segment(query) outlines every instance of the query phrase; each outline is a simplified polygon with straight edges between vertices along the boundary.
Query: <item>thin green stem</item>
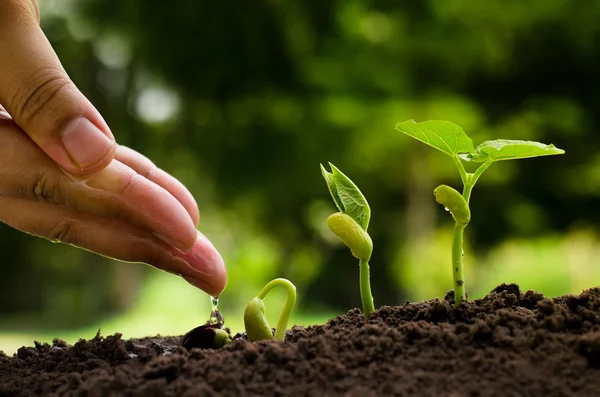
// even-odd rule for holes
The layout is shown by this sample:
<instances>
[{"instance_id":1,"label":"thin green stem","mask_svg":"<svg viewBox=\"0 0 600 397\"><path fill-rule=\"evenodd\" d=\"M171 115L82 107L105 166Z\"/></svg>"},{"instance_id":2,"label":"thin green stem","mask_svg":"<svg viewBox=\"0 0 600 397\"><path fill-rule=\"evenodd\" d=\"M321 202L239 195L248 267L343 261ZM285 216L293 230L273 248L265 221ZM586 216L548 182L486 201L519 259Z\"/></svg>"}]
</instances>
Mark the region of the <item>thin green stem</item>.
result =
<instances>
[{"instance_id":1,"label":"thin green stem","mask_svg":"<svg viewBox=\"0 0 600 397\"><path fill-rule=\"evenodd\" d=\"M262 300L263 300L268 293L274 288L278 286L285 288L286 292L286 299L285 301L277 323L274 339L284 341L287 329L287 326L296 302L296 288L289 280L282 278L278 278L269 282L260 292L257 297Z\"/></svg>"},{"instance_id":2,"label":"thin green stem","mask_svg":"<svg viewBox=\"0 0 600 397\"><path fill-rule=\"evenodd\" d=\"M480 166L478 168L473 174L471 182L473 187L479 178L488 167L492 164L492 160L488 160Z\"/></svg>"},{"instance_id":3,"label":"thin green stem","mask_svg":"<svg viewBox=\"0 0 600 397\"><path fill-rule=\"evenodd\" d=\"M468 174L465 169L459 157L455 155L451 156L460 174L463 185L467 185L469 179Z\"/></svg>"},{"instance_id":4,"label":"thin green stem","mask_svg":"<svg viewBox=\"0 0 600 397\"><path fill-rule=\"evenodd\" d=\"M370 269L369 265L368 260L361 259L359 262L360 272L360 289L363 308L363 313L366 320L368 320L369 314L375 310L373 297L371 292L370 279Z\"/></svg>"},{"instance_id":5,"label":"thin green stem","mask_svg":"<svg viewBox=\"0 0 600 397\"><path fill-rule=\"evenodd\" d=\"M491 165L492 161L488 161L480 165L477 170L473 173L466 173L466 184L464 178L463 180L464 188L463 193L463 197L468 204L469 204L471 193L474 186L480 177L487 168ZM461 172L460 168L458 172ZM461 176L462 179L462 173Z\"/></svg>"},{"instance_id":6,"label":"thin green stem","mask_svg":"<svg viewBox=\"0 0 600 397\"><path fill-rule=\"evenodd\" d=\"M470 198L471 194L474 184L469 181L464 186L463 193L462 195L468 206Z\"/></svg>"},{"instance_id":7,"label":"thin green stem","mask_svg":"<svg viewBox=\"0 0 600 397\"><path fill-rule=\"evenodd\" d=\"M455 304L457 304L466 299L463 271L463 233L465 226L463 225L455 224L453 235L452 248L452 260Z\"/></svg>"}]
</instances>

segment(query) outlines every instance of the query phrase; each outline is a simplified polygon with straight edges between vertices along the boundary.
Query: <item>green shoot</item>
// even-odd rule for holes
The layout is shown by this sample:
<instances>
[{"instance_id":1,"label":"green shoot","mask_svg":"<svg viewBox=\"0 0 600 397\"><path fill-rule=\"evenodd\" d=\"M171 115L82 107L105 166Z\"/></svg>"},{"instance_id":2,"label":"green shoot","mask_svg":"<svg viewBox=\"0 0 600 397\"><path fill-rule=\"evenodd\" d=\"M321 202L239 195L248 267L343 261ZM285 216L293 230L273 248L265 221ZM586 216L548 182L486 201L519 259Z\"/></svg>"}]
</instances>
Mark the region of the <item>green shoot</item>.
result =
<instances>
[{"instance_id":1,"label":"green shoot","mask_svg":"<svg viewBox=\"0 0 600 397\"><path fill-rule=\"evenodd\" d=\"M287 329L287 326L296 302L296 287L288 280L283 278L279 278L271 281L262 289L258 296L251 300L247 306L244 315L244 322L247 335L249 341L272 340L284 341ZM274 288L279 286L285 288L287 294L277 325L274 336L263 312L265 308L263 300L268 293Z\"/></svg>"},{"instance_id":2,"label":"green shoot","mask_svg":"<svg viewBox=\"0 0 600 397\"><path fill-rule=\"evenodd\" d=\"M438 121L434 120L417 123L413 120L396 123L396 129L420 141L449 155L453 160L459 172L463 185L462 195L452 188L442 185L435 189L434 193L437 202L443 205L452 215L455 221L452 248L452 262L455 304L457 304L466 299L463 271L463 232L471 218L469 205L472 189L479 178L488 167L495 161L520 159L551 155L563 154L564 150L558 149L553 144L548 145L536 142L515 140L498 140L486 141L475 148L472 141L460 127L448 121ZM481 163L474 173L467 172L462 162Z\"/></svg>"},{"instance_id":3,"label":"green shoot","mask_svg":"<svg viewBox=\"0 0 600 397\"><path fill-rule=\"evenodd\" d=\"M322 173L332 197L340 212L331 215L327 221L329 227L350 249L353 256L359 259L360 287L364 318L368 319L369 314L375 310L371 291L369 261L372 253L373 247L371 238L367 232L368 225L370 220L370 208L365 198L356 185L330 162L332 173L330 173L321 165Z\"/></svg>"}]
</instances>

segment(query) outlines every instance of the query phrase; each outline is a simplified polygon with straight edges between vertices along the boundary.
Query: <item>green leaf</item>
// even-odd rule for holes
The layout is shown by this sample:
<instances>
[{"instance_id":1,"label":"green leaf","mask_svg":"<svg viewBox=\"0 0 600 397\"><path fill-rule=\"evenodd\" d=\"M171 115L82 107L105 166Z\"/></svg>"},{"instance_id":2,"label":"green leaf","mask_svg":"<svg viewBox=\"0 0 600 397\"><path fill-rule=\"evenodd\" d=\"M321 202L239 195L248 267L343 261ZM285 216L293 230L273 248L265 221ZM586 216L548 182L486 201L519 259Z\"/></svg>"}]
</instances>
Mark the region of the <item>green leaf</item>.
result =
<instances>
[{"instance_id":1,"label":"green leaf","mask_svg":"<svg viewBox=\"0 0 600 397\"><path fill-rule=\"evenodd\" d=\"M471 153L459 156L467 161L482 162L529 158L543 156L565 154L564 150L557 148L552 144L549 145L537 142L516 140L507 140L502 139L483 142Z\"/></svg>"},{"instance_id":2,"label":"green leaf","mask_svg":"<svg viewBox=\"0 0 600 397\"><path fill-rule=\"evenodd\" d=\"M332 197L336 205L341 212L346 214L352 218L366 231L370 220L370 208L364 196L355 184L337 168L333 164L329 163L333 172L330 173L321 165L322 174L327 184Z\"/></svg>"},{"instance_id":3,"label":"green leaf","mask_svg":"<svg viewBox=\"0 0 600 397\"><path fill-rule=\"evenodd\" d=\"M400 131L451 156L454 156L460 153L471 153L475 150L472 141L459 126L451 122L434 120L416 123L413 119L395 124L395 128Z\"/></svg>"},{"instance_id":4,"label":"green leaf","mask_svg":"<svg viewBox=\"0 0 600 397\"><path fill-rule=\"evenodd\" d=\"M338 209L343 212L344 210L343 204L340 199L337 193L337 189L336 185L334 181L333 174L328 172L322 164L320 165L322 173L325 180L331 195Z\"/></svg>"}]
</instances>

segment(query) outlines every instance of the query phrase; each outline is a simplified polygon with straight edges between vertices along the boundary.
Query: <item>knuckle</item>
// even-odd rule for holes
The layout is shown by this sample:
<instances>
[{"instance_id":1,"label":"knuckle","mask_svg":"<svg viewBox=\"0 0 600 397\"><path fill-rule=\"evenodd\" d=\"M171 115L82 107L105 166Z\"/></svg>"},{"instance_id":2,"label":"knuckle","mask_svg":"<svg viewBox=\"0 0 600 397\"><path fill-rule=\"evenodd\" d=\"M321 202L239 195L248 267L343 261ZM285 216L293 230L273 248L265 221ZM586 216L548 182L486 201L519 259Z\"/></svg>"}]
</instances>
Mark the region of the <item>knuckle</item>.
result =
<instances>
[{"instance_id":1,"label":"knuckle","mask_svg":"<svg viewBox=\"0 0 600 397\"><path fill-rule=\"evenodd\" d=\"M140 175L132 172L133 173L129 173L125 176L120 189L119 194L121 197L126 196L128 192L134 189L137 184L137 181L139 177L140 179Z\"/></svg>"},{"instance_id":2,"label":"knuckle","mask_svg":"<svg viewBox=\"0 0 600 397\"><path fill-rule=\"evenodd\" d=\"M157 167L152 161L148 160L143 169L140 175L147 179L150 179L153 174L157 169Z\"/></svg>"},{"instance_id":3,"label":"knuckle","mask_svg":"<svg viewBox=\"0 0 600 397\"><path fill-rule=\"evenodd\" d=\"M64 205L68 206L68 203L63 192L58 183L56 183L47 173L39 172L33 175L30 182L28 191L29 191L28 196L33 198L41 202L58 205Z\"/></svg>"},{"instance_id":4,"label":"knuckle","mask_svg":"<svg viewBox=\"0 0 600 397\"><path fill-rule=\"evenodd\" d=\"M13 115L15 119L26 125L60 108L60 104L53 104L53 102L62 91L69 89L72 84L71 80L63 75L62 71L57 70L54 68L45 68L34 74L29 80L31 84L22 87L15 95L16 109L13 110Z\"/></svg>"},{"instance_id":5,"label":"knuckle","mask_svg":"<svg viewBox=\"0 0 600 397\"><path fill-rule=\"evenodd\" d=\"M73 244L77 245L76 228L75 221L69 218L61 218L57 223L50 227L47 233L47 239L53 242L59 242L64 243Z\"/></svg>"}]
</instances>

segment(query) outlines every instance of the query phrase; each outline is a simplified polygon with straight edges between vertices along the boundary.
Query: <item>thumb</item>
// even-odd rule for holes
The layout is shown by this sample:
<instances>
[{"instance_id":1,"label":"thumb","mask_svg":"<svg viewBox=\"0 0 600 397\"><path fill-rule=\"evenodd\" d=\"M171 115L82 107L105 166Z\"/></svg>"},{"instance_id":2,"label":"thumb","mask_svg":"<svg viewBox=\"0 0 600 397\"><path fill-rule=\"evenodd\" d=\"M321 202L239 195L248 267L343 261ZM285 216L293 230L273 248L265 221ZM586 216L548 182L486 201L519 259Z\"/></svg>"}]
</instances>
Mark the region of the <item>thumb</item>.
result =
<instances>
[{"instance_id":1,"label":"thumb","mask_svg":"<svg viewBox=\"0 0 600 397\"><path fill-rule=\"evenodd\" d=\"M84 175L102 169L110 163L114 155L116 148L114 137L99 113L77 88L66 73L39 25L39 9L36 0L1 0L0 5L0 74L0 102L16 122L42 150L67 172L77 175Z\"/></svg>"}]
</instances>

